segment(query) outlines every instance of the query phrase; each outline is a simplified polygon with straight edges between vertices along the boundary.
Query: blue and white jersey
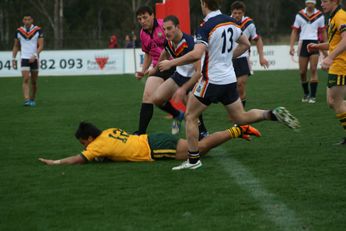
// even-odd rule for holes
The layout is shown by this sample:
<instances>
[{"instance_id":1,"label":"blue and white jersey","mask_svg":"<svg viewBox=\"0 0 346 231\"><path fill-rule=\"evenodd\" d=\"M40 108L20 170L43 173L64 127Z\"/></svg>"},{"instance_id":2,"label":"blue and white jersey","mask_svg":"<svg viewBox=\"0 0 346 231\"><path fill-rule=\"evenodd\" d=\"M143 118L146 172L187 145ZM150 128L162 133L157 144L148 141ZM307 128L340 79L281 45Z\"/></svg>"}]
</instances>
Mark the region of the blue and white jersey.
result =
<instances>
[{"instance_id":1,"label":"blue and white jersey","mask_svg":"<svg viewBox=\"0 0 346 231\"><path fill-rule=\"evenodd\" d=\"M205 82L219 85L223 85L233 83L237 81L232 62L233 53L236 43L242 34L241 30L234 19L227 15L222 14L219 10L210 12L205 18L204 21L197 32L197 39L196 43L202 43L207 46L207 50L205 54L204 60L202 60L202 72Z\"/></svg>"},{"instance_id":2,"label":"blue and white jersey","mask_svg":"<svg viewBox=\"0 0 346 231\"><path fill-rule=\"evenodd\" d=\"M21 48L21 58L24 59L30 59L34 53L37 53L38 40L39 38L43 38L43 33L41 28L37 26L32 25L31 28L29 28L21 27L16 30L15 38L19 40Z\"/></svg>"},{"instance_id":3,"label":"blue and white jersey","mask_svg":"<svg viewBox=\"0 0 346 231\"><path fill-rule=\"evenodd\" d=\"M194 39L193 37L184 33L183 34L182 38L176 46L172 41L166 40L165 45L165 49L170 55L173 59L180 57L186 54L194 49L194 43L195 45ZM195 69L193 64L185 64L187 65L177 66L176 68L176 72L185 77L190 77L194 74Z\"/></svg>"},{"instance_id":4,"label":"blue and white jersey","mask_svg":"<svg viewBox=\"0 0 346 231\"><path fill-rule=\"evenodd\" d=\"M243 16L241 20L237 22L238 26L240 27L243 33L249 40L249 41L258 40L260 36L258 34L253 19L249 18L251 17ZM236 58L246 57L249 57L250 53L250 49L246 51L243 54Z\"/></svg>"}]
</instances>

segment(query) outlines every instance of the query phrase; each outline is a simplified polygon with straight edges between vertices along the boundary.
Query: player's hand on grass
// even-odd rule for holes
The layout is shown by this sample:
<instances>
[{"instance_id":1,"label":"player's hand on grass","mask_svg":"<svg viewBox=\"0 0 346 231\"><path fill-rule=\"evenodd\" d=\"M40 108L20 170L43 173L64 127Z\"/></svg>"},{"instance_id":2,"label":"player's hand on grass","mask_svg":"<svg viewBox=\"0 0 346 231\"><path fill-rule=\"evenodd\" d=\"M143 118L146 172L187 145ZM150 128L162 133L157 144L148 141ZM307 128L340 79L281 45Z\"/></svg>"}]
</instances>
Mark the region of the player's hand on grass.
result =
<instances>
[{"instance_id":1,"label":"player's hand on grass","mask_svg":"<svg viewBox=\"0 0 346 231\"><path fill-rule=\"evenodd\" d=\"M42 158L39 158L38 160L43 163L47 165L57 165L57 162L59 161L46 159Z\"/></svg>"},{"instance_id":2,"label":"player's hand on grass","mask_svg":"<svg viewBox=\"0 0 346 231\"><path fill-rule=\"evenodd\" d=\"M171 61L167 60L165 60L161 61L158 65L159 69L161 72L164 71L168 70L172 67L171 65Z\"/></svg>"}]
</instances>

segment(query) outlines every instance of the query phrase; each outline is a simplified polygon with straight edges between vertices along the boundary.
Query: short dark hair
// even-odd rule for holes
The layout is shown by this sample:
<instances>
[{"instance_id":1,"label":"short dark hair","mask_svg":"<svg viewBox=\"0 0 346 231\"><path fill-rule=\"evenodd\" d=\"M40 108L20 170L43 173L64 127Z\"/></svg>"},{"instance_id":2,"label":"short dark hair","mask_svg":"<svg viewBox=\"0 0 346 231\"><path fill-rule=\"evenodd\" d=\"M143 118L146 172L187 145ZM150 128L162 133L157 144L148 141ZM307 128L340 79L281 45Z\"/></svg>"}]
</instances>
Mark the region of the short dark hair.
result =
<instances>
[{"instance_id":1,"label":"short dark hair","mask_svg":"<svg viewBox=\"0 0 346 231\"><path fill-rule=\"evenodd\" d=\"M173 22L174 25L176 26L180 24L179 19L174 15L170 15L166 17L165 17L163 21L166 22L170 21Z\"/></svg>"},{"instance_id":2,"label":"short dark hair","mask_svg":"<svg viewBox=\"0 0 346 231\"><path fill-rule=\"evenodd\" d=\"M136 12L136 16L141 15L147 13L150 15L152 15L154 12L152 8L148 6L142 6L138 8Z\"/></svg>"},{"instance_id":3,"label":"short dark hair","mask_svg":"<svg viewBox=\"0 0 346 231\"><path fill-rule=\"evenodd\" d=\"M207 5L208 9L212 11L216 11L216 10L220 9L220 4L222 0L201 0Z\"/></svg>"},{"instance_id":4,"label":"short dark hair","mask_svg":"<svg viewBox=\"0 0 346 231\"><path fill-rule=\"evenodd\" d=\"M232 3L231 7L231 11L236 10L242 10L244 13L246 10L246 4L245 6L244 2L240 1L236 1Z\"/></svg>"},{"instance_id":5,"label":"short dark hair","mask_svg":"<svg viewBox=\"0 0 346 231\"><path fill-rule=\"evenodd\" d=\"M87 139L90 137L95 138L99 136L102 132L102 131L92 124L87 122L84 122L84 121L80 123L78 128L75 134L75 137L78 139Z\"/></svg>"}]
</instances>

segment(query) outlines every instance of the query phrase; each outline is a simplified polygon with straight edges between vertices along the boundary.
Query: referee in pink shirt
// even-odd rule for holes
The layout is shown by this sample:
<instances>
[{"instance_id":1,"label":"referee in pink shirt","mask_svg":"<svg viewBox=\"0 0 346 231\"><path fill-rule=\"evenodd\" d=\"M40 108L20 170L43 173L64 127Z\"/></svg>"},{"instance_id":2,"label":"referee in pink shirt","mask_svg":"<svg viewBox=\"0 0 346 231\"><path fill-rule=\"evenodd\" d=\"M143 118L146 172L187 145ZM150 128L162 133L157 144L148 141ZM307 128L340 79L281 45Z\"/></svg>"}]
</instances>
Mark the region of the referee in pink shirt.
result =
<instances>
[{"instance_id":1,"label":"referee in pink shirt","mask_svg":"<svg viewBox=\"0 0 346 231\"><path fill-rule=\"evenodd\" d=\"M140 37L142 45L142 49L145 54L142 70L136 73L136 78L140 79L147 75L149 76L146 82L142 100L141 111L140 109L139 127L135 134L145 134L150 121L153 115L154 106L153 101L153 94L158 87L175 72L175 68L161 72L159 71L154 73L152 69L148 70L151 64L155 67L160 60L161 51L163 51L166 38L163 27L163 21L156 19L152 8L147 6L141 6L136 13L136 17L142 28L140 32ZM164 105L159 107L173 116L173 118L180 121L184 119L184 113L174 108L169 101Z\"/></svg>"}]
</instances>

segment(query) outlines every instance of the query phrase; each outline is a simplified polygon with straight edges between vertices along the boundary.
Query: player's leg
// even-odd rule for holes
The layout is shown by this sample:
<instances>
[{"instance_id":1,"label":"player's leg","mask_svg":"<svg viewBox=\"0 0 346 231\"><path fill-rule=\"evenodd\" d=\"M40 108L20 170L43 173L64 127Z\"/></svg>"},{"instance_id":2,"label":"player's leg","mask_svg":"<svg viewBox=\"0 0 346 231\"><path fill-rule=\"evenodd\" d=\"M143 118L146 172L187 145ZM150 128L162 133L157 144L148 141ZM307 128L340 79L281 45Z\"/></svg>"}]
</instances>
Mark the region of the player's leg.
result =
<instances>
[{"instance_id":1,"label":"player's leg","mask_svg":"<svg viewBox=\"0 0 346 231\"><path fill-rule=\"evenodd\" d=\"M240 98L244 107L245 107L246 103L246 86L248 78L251 73L249 61L247 57L240 57L242 58L233 59L232 61L234 69L237 79L237 87Z\"/></svg>"},{"instance_id":2,"label":"player's leg","mask_svg":"<svg viewBox=\"0 0 346 231\"><path fill-rule=\"evenodd\" d=\"M35 106L36 104L35 100L37 91L37 83L39 71L38 68L38 61L36 60L35 62L31 64L31 91L30 102L31 106Z\"/></svg>"},{"instance_id":3,"label":"player's leg","mask_svg":"<svg viewBox=\"0 0 346 231\"><path fill-rule=\"evenodd\" d=\"M239 95L240 98L244 107L245 107L246 101L246 85L248 78L248 76L247 75L244 75L237 77L237 87Z\"/></svg>"},{"instance_id":4,"label":"player's leg","mask_svg":"<svg viewBox=\"0 0 346 231\"><path fill-rule=\"evenodd\" d=\"M346 133L346 100L345 102L346 94L346 85L342 85L344 86L335 86L328 88L327 89L327 102L330 107L335 111L337 119L340 121L340 124ZM346 145L346 135L345 138L339 143L337 144L341 144ZM346 82L346 78L344 75L343 77L345 82Z\"/></svg>"},{"instance_id":5,"label":"player's leg","mask_svg":"<svg viewBox=\"0 0 346 231\"><path fill-rule=\"evenodd\" d=\"M153 113L153 95L155 91L164 81L164 79L157 77L153 76L149 76L147 80L145 86L143 95L141 108L140 112L139 127L137 132L135 133L139 134L143 134L146 133L147 128L152 117Z\"/></svg>"},{"instance_id":6,"label":"player's leg","mask_svg":"<svg viewBox=\"0 0 346 231\"><path fill-rule=\"evenodd\" d=\"M309 103L315 103L316 101L316 95L318 84L318 79L317 68L319 59L319 55L318 54L314 54L309 57L310 62L310 69L311 73L310 82L310 92Z\"/></svg>"},{"instance_id":7,"label":"player's leg","mask_svg":"<svg viewBox=\"0 0 346 231\"><path fill-rule=\"evenodd\" d=\"M181 112L175 108L173 106L169 101L172 97L179 86L174 82L172 78L169 78L163 83L156 90L153 97L153 103L161 109L165 111L173 116L173 118L176 118L180 116Z\"/></svg>"},{"instance_id":8,"label":"player's leg","mask_svg":"<svg viewBox=\"0 0 346 231\"><path fill-rule=\"evenodd\" d=\"M294 129L299 127L299 121L292 115L283 107L278 107L272 110L252 109L246 112L243 107L237 92L235 84L234 84L229 84L222 87L219 91L221 95L219 100L225 107L232 122L241 125L249 124L260 121L265 120L279 121L289 127Z\"/></svg>"},{"instance_id":9,"label":"player's leg","mask_svg":"<svg viewBox=\"0 0 346 231\"><path fill-rule=\"evenodd\" d=\"M22 89L24 100L24 106L30 106L30 71L29 60L27 59L21 59L21 71L23 80L22 85Z\"/></svg>"},{"instance_id":10,"label":"player's leg","mask_svg":"<svg viewBox=\"0 0 346 231\"><path fill-rule=\"evenodd\" d=\"M299 56L299 68L301 85L303 90L303 95L302 102L308 102L309 97L310 95L309 86L309 82L307 78L307 71L309 60L309 58L304 56Z\"/></svg>"},{"instance_id":11,"label":"player's leg","mask_svg":"<svg viewBox=\"0 0 346 231\"><path fill-rule=\"evenodd\" d=\"M172 168L172 170L192 169L196 169L202 165L199 159L200 155L198 147L199 130L198 127L198 118L201 113L209 106L201 102L193 95L188 98L187 108L186 110L185 117L186 131L187 143L188 157L188 161L184 162L180 165Z\"/></svg>"},{"instance_id":12,"label":"player's leg","mask_svg":"<svg viewBox=\"0 0 346 231\"><path fill-rule=\"evenodd\" d=\"M236 138L238 138L245 134L247 135L251 135L259 137L261 136L261 133L255 128L249 125L244 125L246 126L240 126L232 127L226 130L213 133L202 140L198 142L198 148L200 152L201 155L206 155L209 150L218 146L224 143L229 140ZM178 142L176 150L176 159L181 160L186 160L188 157L187 152L188 154L188 145L187 140L181 139Z\"/></svg>"}]
</instances>

